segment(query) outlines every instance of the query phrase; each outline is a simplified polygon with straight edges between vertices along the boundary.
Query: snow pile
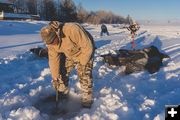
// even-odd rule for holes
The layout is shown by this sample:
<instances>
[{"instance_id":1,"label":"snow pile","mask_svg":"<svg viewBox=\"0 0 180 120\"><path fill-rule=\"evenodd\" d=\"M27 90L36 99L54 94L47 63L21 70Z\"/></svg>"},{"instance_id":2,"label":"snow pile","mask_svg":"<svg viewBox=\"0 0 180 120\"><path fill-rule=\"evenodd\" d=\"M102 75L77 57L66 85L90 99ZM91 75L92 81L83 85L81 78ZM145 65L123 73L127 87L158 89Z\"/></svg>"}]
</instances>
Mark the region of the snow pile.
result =
<instances>
[{"instance_id":1,"label":"snow pile","mask_svg":"<svg viewBox=\"0 0 180 120\"><path fill-rule=\"evenodd\" d=\"M33 107L29 107L25 108L19 108L16 110L11 111L9 115L9 119L12 120L10 119L15 120L20 120L18 119L29 120L36 119L36 120L40 119L40 114L39 116L40 111L39 111Z\"/></svg>"},{"instance_id":2,"label":"snow pile","mask_svg":"<svg viewBox=\"0 0 180 120\"><path fill-rule=\"evenodd\" d=\"M73 70L70 76L70 98L64 102L59 104L59 109L55 112L55 92L51 85L51 76L48 64L48 60L44 58L38 58L27 50L33 47L42 46L42 43L36 43L36 41L41 41L39 34L39 30L48 22L36 21L26 22L4 21L0 23L0 47L1 51L0 56L0 112L0 119L17 120L27 120L70 119L80 120L84 119L91 120L103 119L122 120L140 120L145 119L164 120L165 115L164 113L165 105L174 104L180 104L180 94L179 96L180 88L180 57L179 52L180 46L179 42L180 36L173 33L178 31L179 27L171 26L166 26L165 29L161 29L161 26L142 26L136 37L136 49L138 49L152 45L156 46L159 50L168 54L171 58L164 61L164 67L161 68L159 72L150 75L147 71L143 71L127 75L123 73L124 68L122 67L109 66L103 63L103 59L99 56L121 48L131 49L131 40L129 33L126 29L120 29L121 25L107 25L111 36L104 36L100 37L100 25L92 25L84 24L85 28L94 36L97 49L95 53L93 74L94 90L93 92L94 96L94 102L91 109L81 108L80 99L80 84L76 72Z\"/></svg>"}]
</instances>

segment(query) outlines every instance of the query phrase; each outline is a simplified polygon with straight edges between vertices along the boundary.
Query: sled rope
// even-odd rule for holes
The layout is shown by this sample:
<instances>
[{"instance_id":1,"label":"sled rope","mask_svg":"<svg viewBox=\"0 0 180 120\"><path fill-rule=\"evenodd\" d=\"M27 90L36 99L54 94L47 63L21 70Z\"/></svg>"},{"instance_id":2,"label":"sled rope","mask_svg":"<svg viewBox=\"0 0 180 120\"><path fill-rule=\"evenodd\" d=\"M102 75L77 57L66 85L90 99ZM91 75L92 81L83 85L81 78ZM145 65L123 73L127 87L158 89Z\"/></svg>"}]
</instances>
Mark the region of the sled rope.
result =
<instances>
[{"instance_id":1,"label":"sled rope","mask_svg":"<svg viewBox=\"0 0 180 120\"><path fill-rule=\"evenodd\" d=\"M118 78L121 72L118 73L112 77L113 78L109 81L112 82L117 78Z\"/></svg>"},{"instance_id":2,"label":"sled rope","mask_svg":"<svg viewBox=\"0 0 180 120\"><path fill-rule=\"evenodd\" d=\"M0 49L12 48L17 47L26 46L34 44L44 43L41 41L34 41L36 42L32 42L19 44L6 46L0 46Z\"/></svg>"}]
</instances>

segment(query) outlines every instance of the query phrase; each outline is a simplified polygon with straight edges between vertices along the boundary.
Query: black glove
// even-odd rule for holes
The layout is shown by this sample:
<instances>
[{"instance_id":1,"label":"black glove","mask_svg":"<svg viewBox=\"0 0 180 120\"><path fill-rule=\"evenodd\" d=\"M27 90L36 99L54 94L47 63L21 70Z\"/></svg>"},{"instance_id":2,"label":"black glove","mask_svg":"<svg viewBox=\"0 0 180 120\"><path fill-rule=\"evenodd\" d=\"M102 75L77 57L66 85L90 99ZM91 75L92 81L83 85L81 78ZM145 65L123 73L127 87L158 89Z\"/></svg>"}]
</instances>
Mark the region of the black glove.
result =
<instances>
[{"instance_id":1,"label":"black glove","mask_svg":"<svg viewBox=\"0 0 180 120\"><path fill-rule=\"evenodd\" d=\"M48 50L45 48L34 48L30 49L30 51L39 57L44 57L48 58Z\"/></svg>"}]
</instances>

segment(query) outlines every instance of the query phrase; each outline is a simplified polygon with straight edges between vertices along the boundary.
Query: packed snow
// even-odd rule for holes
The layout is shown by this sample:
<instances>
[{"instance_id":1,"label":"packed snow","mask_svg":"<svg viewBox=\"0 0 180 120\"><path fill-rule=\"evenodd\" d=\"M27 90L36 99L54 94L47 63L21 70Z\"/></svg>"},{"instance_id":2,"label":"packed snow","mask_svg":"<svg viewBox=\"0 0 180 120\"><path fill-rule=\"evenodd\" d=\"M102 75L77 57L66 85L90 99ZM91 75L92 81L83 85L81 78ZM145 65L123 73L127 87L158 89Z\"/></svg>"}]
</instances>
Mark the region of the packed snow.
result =
<instances>
[{"instance_id":1,"label":"packed snow","mask_svg":"<svg viewBox=\"0 0 180 120\"><path fill-rule=\"evenodd\" d=\"M122 29L123 25L107 25L110 35L111 36L100 36L100 25L96 25L82 24L94 37L97 49L96 50L94 59L93 78L94 85L93 90L94 98L94 102L91 108L92 109L82 108L80 102L80 84L75 70L72 71L70 77L70 96L68 100L58 104L58 111L55 107L55 92L52 87L51 82L51 76L48 64L48 60L45 58L39 58L31 53L28 49L40 46L40 47L44 46L40 37L39 32L42 27L48 24L48 22L38 21L0 21L0 84L0 120L60 120L64 119L87 120L164 120L165 116L165 105L175 105L180 104L180 46L180 25L142 25L135 38L135 41L137 45L135 49L139 49L153 45L157 47L162 52L167 54L172 58L163 60L164 66L156 73L150 74L146 71L137 72L126 76L123 72L124 67L109 66L103 62L103 58L99 56L122 48L131 49L131 37L129 31L125 29Z\"/></svg>"}]
</instances>

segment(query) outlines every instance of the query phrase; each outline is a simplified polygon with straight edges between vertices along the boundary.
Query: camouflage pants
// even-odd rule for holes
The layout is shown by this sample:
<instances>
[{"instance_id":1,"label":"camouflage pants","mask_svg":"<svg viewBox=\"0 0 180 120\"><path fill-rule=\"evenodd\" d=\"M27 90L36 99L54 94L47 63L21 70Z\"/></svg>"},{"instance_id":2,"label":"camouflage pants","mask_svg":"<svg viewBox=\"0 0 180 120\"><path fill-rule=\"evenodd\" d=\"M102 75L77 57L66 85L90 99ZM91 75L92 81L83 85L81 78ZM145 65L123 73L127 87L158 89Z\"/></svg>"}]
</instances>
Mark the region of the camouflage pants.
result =
<instances>
[{"instance_id":1,"label":"camouflage pants","mask_svg":"<svg viewBox=\"0 0 180 120\"><path fill-rule=\"evenodd\" d=\"M92 89L93 85L92 76L93 60L92 58L86 65L82 65L79 63L77 63L72 60L66 59L65 62L61 62L66 64L64 66L63 68L62 65L60 71L61 77L59 78L61 78L60 82L65 84L61 86L63 87L64 86L68 87L68 81L69 81L68 77L70 73L73 68L77 67L77 72L80 80L81 92L82 98L82 102L92 102Z\"/></svg>"}]
</instances>

